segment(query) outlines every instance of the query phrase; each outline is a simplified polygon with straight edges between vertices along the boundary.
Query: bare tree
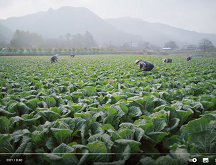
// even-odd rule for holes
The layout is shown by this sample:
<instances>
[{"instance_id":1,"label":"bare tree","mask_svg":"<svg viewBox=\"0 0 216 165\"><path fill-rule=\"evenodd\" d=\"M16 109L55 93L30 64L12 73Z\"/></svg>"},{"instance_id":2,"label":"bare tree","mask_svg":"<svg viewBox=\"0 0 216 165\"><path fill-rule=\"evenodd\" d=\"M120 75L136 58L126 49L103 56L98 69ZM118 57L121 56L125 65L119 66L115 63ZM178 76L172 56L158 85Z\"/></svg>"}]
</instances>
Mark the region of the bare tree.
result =
<instances>
[{"instance_id":1,"label":"bare tree","mask_svg":"<svg viewBox=\"0 0 216 165\"><path fill-rule=\"evenodd\" d=\"M168 47L174 49L179 47L177 46L175 41L170 41L166 43L165 43L164 47Z\"/></svg>"},{"instance_id":2,"label":"bare tree","mask_svg":"<svg viewBox=\"0 0 216 165\"><path fill-rule=\"evenodd\" d=\"M67 40L66 43L67 41L67 46L71 45L70 44L70 38L73 36L69 33L66 33L65 36Z\"/></svg>"},{"instance_id":3,"label":"bare tree","mask_svg":"<svg viewBox=\"0 0 216 165\"><path fill-rule=\"evenodd\" d=\"M84 35L82 36L84 36L83 45L84 46L88 48L97 46L96 42L93 37L91 33L87 31L86 31Z\"/></svg>"},{"instance_id":4,"label":"bare tree","mask_svg":"<svg viewBox=\"0 0 216 165\"><path fill-rule=\"evenodd\" d=\"M69 41L71 37L71 34L70 33L66 33L65 36L67 39L67 41Z\"/></svg>"},{"instance_id":5,"label":"bare tree","mask_svg":"<svg viewBox=\"0 0 216 165\"><path fill-rule=\"evenodd\" d=\"M212 42L208 39L207 38L203 38L200 42L199 45L199 47L202 51L203 49L204 54L207 50L208 52L210 48L214 46L213 45Z\"/></svg>"}]
</instances>

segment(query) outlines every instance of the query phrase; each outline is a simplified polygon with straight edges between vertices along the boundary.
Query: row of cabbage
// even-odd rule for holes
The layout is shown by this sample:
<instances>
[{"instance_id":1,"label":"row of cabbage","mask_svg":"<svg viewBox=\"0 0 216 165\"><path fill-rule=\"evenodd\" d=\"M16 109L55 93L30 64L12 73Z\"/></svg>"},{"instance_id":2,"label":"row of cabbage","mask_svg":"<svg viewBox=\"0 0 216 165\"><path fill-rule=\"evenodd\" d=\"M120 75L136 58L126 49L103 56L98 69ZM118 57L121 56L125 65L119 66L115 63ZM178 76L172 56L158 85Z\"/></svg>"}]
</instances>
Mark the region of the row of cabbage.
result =
<instances>
[{"instance_id":1,"label":"row of cabbage","mask_svg":"<svg viewBox=\"0 0 216 165\"><path fill-rule=\"evenodd\" d=\"M204 157L209 157L210 161L214 161L216 149L216 134L215 130L216 126L216 74L214 68L216 61L211 59L194 59L188 63L183 57L173 57L173 64L163 64L160 56L109 55L111 56L81 56L71 59L67 57L59 57L59 63L50 64L48 58L36 57L11 58L5 57L1 59L0 104L0 150L2 158L22 159L27 164L56 164L60 163L81 164L159 164L163 162L167 164L187 164L189 159L196 157L199 161ZM142 58L155 64L155 68L150 72L140 72L134 65L133 61ZM107 83L113 79L112 83Z\"/></svg>"}]
</instances>

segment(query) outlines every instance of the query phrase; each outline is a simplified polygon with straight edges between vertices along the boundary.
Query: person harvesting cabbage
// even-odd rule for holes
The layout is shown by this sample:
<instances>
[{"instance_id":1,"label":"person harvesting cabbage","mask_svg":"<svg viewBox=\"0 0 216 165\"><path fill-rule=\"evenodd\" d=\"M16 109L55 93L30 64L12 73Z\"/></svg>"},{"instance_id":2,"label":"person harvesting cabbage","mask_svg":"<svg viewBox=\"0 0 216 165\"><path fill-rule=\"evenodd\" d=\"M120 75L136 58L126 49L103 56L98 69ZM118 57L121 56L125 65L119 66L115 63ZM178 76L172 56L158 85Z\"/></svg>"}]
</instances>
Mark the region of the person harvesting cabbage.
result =
<instances>
[{"instance_id":1,"label":"person harvesting cabbage","mask_svg":"<svg viewBox=\"0 0 216 165\"><path fill-rule=\"evenodd\" d=\"M167 58L163 59L164 62L168 63L172 63L172 58Z\"/></svg>"},{"instance_id":2,"label":"person harvesting cabbage","mask_svg":"<svg viewBox=\"0 0 216 165\"><path fill-rule=\"evenodd\" d=\"M192 57L190 54L187 58L187 61L189 61L193 58Z\"/></svg>"},{"instance_id":3,"label":"person harvesting cabbage","mask_svg":"<svg viewBox=\"0 0 216 165\"><path fill-rule=\"evenodd\" d=\"M58 61L57 60L58 54L54 55L51 59L51 63L54 62Z\"/></svg>"},{"instance_id":4,"label":"person harvesting cabbage","mask_svg":"<svg viewBox=\"0 0 216 165\"><path fill-rule=\"evenodd\" d=\"M141 60L136 60L135 63L135 65L139 67L140 70L143 69L143 71L151 71L154 67L154 65L149 62Z\"/></svg>"}]
</instances>

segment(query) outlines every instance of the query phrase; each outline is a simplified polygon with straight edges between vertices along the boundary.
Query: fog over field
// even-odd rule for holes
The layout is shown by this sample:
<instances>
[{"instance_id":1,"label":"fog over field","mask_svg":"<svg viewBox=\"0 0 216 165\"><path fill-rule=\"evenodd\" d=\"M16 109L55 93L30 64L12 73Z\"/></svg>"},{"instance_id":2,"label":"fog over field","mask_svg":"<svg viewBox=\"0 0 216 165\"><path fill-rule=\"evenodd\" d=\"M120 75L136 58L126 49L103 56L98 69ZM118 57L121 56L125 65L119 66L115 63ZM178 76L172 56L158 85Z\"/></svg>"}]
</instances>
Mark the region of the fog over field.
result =
<instances>
[{"instance_id":1,"label":"fog over field","mask_svg":"<svg viewBox=\"0 0 216 165\"><path fill-rule=\"evenodd\" d=\"M10 40L17 29L26 31L35 32L46 38L58 38L61 36L65 36L66 33L70 33L71 35L82 34L88 31L92 34L94 38L99 45L110 44L118 46L128 42L132 42L136 43L143 42L149 42L158 46L163 47L164 43L170 40L175 41L180 46L187 44L198 44L202 38L207 38L215 44L216 42L216 24L214 20L216 13L214 6L216 6L216 1L210 0L203 1L201 0L190 0L192 1L180 0L175 1L167 0L162 1L156 0L138 0L134 1L130 0L120 0L116 1L112 0L93 0L89 1L83 0L78 1L74 0L70 1L66 0L59 1L55 0L48 0L44 1L40 0L31 0L27 1L21 0L10 0L6 1L0 0L0 40Z\"/></svg>"}]
</instances>

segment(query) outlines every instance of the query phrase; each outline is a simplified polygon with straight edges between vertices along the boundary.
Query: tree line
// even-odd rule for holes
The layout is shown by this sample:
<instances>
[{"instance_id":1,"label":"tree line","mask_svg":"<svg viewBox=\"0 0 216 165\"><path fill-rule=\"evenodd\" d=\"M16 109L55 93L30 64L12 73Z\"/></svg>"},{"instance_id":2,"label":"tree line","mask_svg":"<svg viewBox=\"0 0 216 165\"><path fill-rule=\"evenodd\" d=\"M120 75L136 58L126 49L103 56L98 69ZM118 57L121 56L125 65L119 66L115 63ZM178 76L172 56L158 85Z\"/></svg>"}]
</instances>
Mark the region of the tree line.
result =
<instances>
[{"instance_id":1,"label":"tree line","mask_svg":"<svg viewBox=\"0 0 216 165\"><path fill-rule=\"evenodd\" d=\"M69 54L74 53L78 54L81 53L90 53L88 54L95 53L112 52L115 50L108 48L89 48L85 47L77 48L49 48L51 47L45 48L40 48L42 47L34 48L27 48L25 49L21 47L19 48L17 48L9 46L7 49L7 52L22 54L39 54L37 53L44 54L54 54L52 53L59 54Z\"/></svg>"},{"instance_id":2,"label":"tree line","mask_svg":"<svg viewBox=\"0 0 216 165\"><path fill-rule=\"evenodd\" d=\"M204 38L199 42L199 46L196 48L198 48L203 52L215 51L216 49L213 44L212 41L208 40L210 39ZM174 49L178 48L177 43L176 45L175 41L170 41L166 43L165 43L164 47Z\"/></svg>"},{"instance_id":3,"label":"tree line","mask_svg":"<svg viewBox=\"0 0 216 165\"><path fill-rule=\"evenodd\" d=\"M13 37L10 42L10 46L9 50L13 52L15 52L18 48L22 54L24 50L25 47L28 52L34 52L38 51L41 52L42 50L50 52L51 50L54 51L60 50L60 53L62 50L67 51L74 49L78 51L84 51L89 50L94 51L98 51L100 50L96 50L98 45L93 36L89 31L87 31L83 34L78 34L72 35L71 33L67 33L63 36L62 34L59 38L44 38L40 35L36 33L30 33L29 31L25 31L19 30L17 29L14 34ZM205 38L203 38L199 43L199 44L198 48L203 52L215 51L216 49L213 44L209 39ZM155 45L148 42L139 42L136 47L136 49L150 49L155 51L159 51L161 48ZM126 43L119 47L116 47L110 44L109 48L116 49L129 50L133 50L132 43L132 41ZM178 49L178 46L175 41L169 41L163 45L168 48L168 47L172 49ZM35 48L33 47L37 47L37 49ZM96 48L94 49L90 49L92 48Z\"/></svg>"},{"instance_id":4,"label":"tree line","mask_svg":"<svg viewBox=\"0 0 216 165\"><path fill-rule=\"evenodd\" d=\"M28 31L26 31L16 30L11 41L10 42L11 47L15 48L26 47L24 48L33 47L39 47L46 48L50 47L54 48L65 47L72 47L76 48L84 47L88 48L95 47L97 46L96 40L95 42L94 38L91 33L87 31L83 34L81 34L71 35L70 33L66 33L64 37L62 35L58 38L52 38L42 39L44 38L40 35L36 33L31 33Z\"/></svg>"}]
</instances>

